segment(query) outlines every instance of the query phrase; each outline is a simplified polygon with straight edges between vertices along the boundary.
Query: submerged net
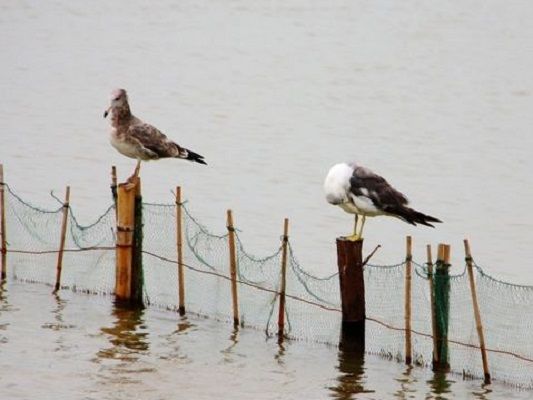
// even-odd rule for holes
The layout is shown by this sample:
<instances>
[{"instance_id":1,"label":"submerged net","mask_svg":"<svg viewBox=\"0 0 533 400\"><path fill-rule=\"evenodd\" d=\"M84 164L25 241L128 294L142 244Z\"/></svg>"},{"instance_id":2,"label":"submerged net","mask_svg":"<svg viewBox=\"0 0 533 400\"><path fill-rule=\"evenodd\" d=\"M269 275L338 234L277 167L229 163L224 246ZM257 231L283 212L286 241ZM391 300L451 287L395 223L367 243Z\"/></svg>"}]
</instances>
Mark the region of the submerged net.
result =
<instances>
[{"instance_id":1,"label":"submerged net","mask_svg":"<svg viewBox=\"0 0 533 400\"><path fill-rule=\"evenodd\" d=\"M476 265L474 270L488 353L490 371L493 379L533 389L533 342L529 339L533 326L533 287L512 285L492 278ZM186 312L229 322L233 322L229 263L229 237L227 232L213 233L193 216L188 205L183 204L185 281ZM63 209L45 210L28 204L4 184L6 199L7 250L8 270L11 278L54 285ZM289 241L287 263L285 337L337 345L339 341L342 321L338 274L320 277L308 273L300 264ZM115 209L112 205L91 225L81 226L71 209L69 215L61 283L64 288L92 293L113 294L115 281L115 258L116 218ZM391 265L366 265L364 273L366 298L366 352L400 361L405 360L404 298L406 261ZM178 309L178 280L176 220L176 205L144 203L143 208L143 232L144 300L147 305L174 310ZM473 378L484 378L468 276L463 272L452 276L434 275L437 325L448 334L447 358L452 371ZM237 229L235 233L238 271L239 317L242 325L264 330L269 337L277 334L282 251L280 241L270 255L260 258L248 253ZM427 265L413 262L412 285L412 323L413 363L431 367L433 351L430 285Z\"/></svg>"}]
</instances>

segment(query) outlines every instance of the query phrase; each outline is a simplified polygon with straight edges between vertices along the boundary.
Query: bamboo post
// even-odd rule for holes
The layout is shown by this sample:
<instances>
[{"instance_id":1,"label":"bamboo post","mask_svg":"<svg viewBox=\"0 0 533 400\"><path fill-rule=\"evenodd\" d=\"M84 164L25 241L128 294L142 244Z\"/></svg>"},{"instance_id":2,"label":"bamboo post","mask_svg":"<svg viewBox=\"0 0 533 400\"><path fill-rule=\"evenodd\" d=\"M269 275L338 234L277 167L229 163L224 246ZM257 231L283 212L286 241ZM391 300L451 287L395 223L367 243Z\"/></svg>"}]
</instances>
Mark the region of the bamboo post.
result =
<instances>
[{"instance_id":1,"label":"bamboo post","mask_svg":"<svg viewBox=\"0 0 533 400\"><path fill-rule=\"evenodd\" d=\"M412 271L412 237L407 235L406 240L406 263L405 286L405 361L406 365L411 365L412 361L412 342L411 319L411 301Z\"/></svg>"},{"instance_id":2,"label":"bamboo post","mask_svg":"<svg viewBox=\"0 0 533 400\"><path fill-rule=\"evenodd\" d=\"M56 274L56 280L54 288L54 293L59 291L60 287L62 268L64 249L66 237L66 233L68 221L69 208L70 192L70 186L67 186L66 189L65 200L63 204L62 222L61 229L60 245L58 254Z\"/></svg>"},{"instance_id":3,"label":"bamboo post","mask_svg":"<svg viewBox=\"0 0 533 400\"><path fill-rule=\"evenodd\" d=\"M6 225L5 198L5 189L3 165L0 163L0 248L1 278L0 276L1 281L5 281L7 274L7 247L6 245L7 241L6 234L7 236Z\"/></svg>"},{"instance_id":4,"label":"bamboo post","mask_svg":"<svg viewBox=\"0 0 533 400\"><path fill-rule=\"evenodd\" d=\"M133 254L132 254L134 230L135 210L135 196L136 192L130 183L122 183L118 185L117 198L117 233L116 256L116 274L115 295L117 301L129 301L131 294L131 284L132 264Z\"/></svg>"},{"instance_id":5,"label":"bamboo post","mask_svg":"<svg viewBox=\"0 0 533 400\"><path fill-rule=\"evenodd\" d=\"M278 336L281 340L283 338L285 321L285 314L286 292L286 270L287 258L288 236L288 230L289 222L288 218L284 218L284 226L282 242L281 274L280 297L279 305L278 322Z\"/></svg>"},{"instance_id":6,"label":"bamboo post","mask_svg":"<svg viewBox=\"0 0 533 400\"><path fill-rule=\"evenodd\" d=\"M232 211L227 209L227 226L229 237L229 256L230 268L231 286L232 298L233 314L234 326L239 326L239 311L238 302L237 279L237 261L236 254L235 233Z\"/></svg>"},{"instance_id":7,"label":"bamboo post","mask_svg":"<svg viewBox=\"0 0 533 400\"><path fill-rule=\"evenodd\" d=\"M436 348L437 360L433 364L433 370L446 372L450 370L450 366L448 360L448 340L449 312L450 306L449 302L450 286L449 270L450 252L450 245L439 244L435 275L435 284L434 288L435 296L435 309L437 333L437 350Z\"/></svg>"},{"instance_id":8,"label":"bamboo post","mask_svg":"<svg viewBox=\"0 0 533 400\"><path fill-rule=\"evenodd\" d=\"M365 322L366 314L363 260L362 256L363 240L353 241L347 239L343 237L336 238L340 289L342 312L342 326L344 339L352 338L352 340L358 342L364 347L365 339Z\"/></svg>"},{"instance_id":9,"label":"bamboo post","mask_svg":"<svg viewBox=\"0 0 533 400\"><path fill-rule=\"evenodd\" d=\"M433 266L431 245L427 244L427 256L428 276L430 295L430 303L431 317L432 327L433 349L433 363L438 362L438 357L437 346L438 348L437 333L436 321L435 312L435 296L434 289Z\"/></svg>"},{"instance_id":10,"label":"bamboo post","mask_svg":"<svg viewBox=\"0 0 533 400\"><path fill-rule=\"evenodd\" d=\"M481 352L483 369L484 371L484 384L491 384L491 377L488 364L487 352L486 351L483 327L480 312L477 296L476 288L473 271L473 261L469 243L467 239L464 240L465 256L465 261L466 259L468 273L473 304L474 314Z\"/></svg>"},{"instance_id":11,"label":"bamboo post","mask_svg":"<svg viewBox=\"0 0 533 400\"><path fill-rule=\"evenodd\" d=\"M177 243L178 272L178 296L179 300L178 307L178 312L182 317L185 313L185 289L184 276L183 253L183 236L182 225L183 221L182 210L182 196L181 187L177 185L176 190L176 221Z\"/></svg>"}]
</instances>

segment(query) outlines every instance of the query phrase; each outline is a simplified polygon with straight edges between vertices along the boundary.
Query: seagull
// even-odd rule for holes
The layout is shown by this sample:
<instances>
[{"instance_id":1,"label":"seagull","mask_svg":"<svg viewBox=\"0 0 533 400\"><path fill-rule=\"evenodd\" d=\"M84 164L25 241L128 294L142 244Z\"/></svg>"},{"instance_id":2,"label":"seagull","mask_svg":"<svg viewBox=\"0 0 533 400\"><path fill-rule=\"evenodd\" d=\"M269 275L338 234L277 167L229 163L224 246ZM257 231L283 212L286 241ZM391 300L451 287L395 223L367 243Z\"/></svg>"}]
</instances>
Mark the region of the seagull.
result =
<instances>
[{"instance_id":1,"label":"seagull","mask_svg":"<svg viewBox=\"0 0 533 400\"><path fill-rule=\"evenodd\" d=\"M130 179L138 175L141 161L154 160L162 158L175 158L182 159L206 165L204 157L186 148L180 146L171 140L155 127L142 121L131 113L126 90L122 89L116 89L111 92L111 103L104 113L104 119L111 113L111 119L110 142L120 153L130 158L137 159L137 164L134 175Z\"/></svg>"},{"instance_id":2,"label":"seagull","mask_svg":"<svg viewBox=\"0 0 533 400\"><path fill-rule=\"evenodd\" d=\"M355 214L354 233L346 238L353 241L362 240L362 233L366 217L383 215L396 217L412 225L420 224L433 227L432 223L441 223L439 219L422 213L408 207L408 200L405 196L390 185L386 180L369 169L354 163L339 163L330 168L324 183L324 188L326 199L330 204L338 206L348 213ZM360 227L358 232L358 216L362 216Z\"/></svg>"}]
</instances>

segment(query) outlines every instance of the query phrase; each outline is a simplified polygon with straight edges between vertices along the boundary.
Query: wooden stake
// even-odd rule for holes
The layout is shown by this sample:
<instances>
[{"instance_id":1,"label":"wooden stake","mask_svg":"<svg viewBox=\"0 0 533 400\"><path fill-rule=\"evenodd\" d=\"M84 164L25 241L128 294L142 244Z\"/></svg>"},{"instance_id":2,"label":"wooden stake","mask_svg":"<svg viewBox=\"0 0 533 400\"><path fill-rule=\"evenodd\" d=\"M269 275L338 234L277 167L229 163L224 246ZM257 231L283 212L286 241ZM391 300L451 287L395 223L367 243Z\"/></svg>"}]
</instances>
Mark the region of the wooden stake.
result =
<instances>
[{"instance_id":1,"label":"wooden stake","mask_svg":"<svg viewBox=\"0 0 533 400\"><path fill-rule=\"evenodd\" d=\"M433 364L433 370L446 372L450 370L450 366L448 362L448 338L449 316L449 305L450 283L449 273L450 259L450 245L439 244L438 249L438 256L436 266L434 291L435 295L435 316L437 332L436 336L437 340L437 346L436 351L437 357Z\"/></svg>"},{"instance_id":2,"label":"wooden stake","mask_svg":"<svg viewBox=\"0 0 533 400\"><path fill-rule=\"evenodd\" d=\"M481 352L484 375L484 384L491 384L491 377L488 364L488 360L486 351L483 327L480 312L477 296L476 288L473 271L473 265L469 242L466 238L464 241L465 255L465 261L466 259L468 273L473 304L474 314Z\"/></svg>"},{"instance_id":3,"label":"wooden stake","mask_svg":"<svg viewBox=\"0 0 533 400\"><path fill-rule=\"evenodd\" d=\"M176 220L177 242L178 271L178 296L179 300L178 311L182 317L185 313L185 288L184 277L183 254L183 240L182 223L183 219L182 212L182 196L181 187L177 185L176 190Z\"/></svg>"},{"instance_id":4,"label":"wooden stake","mask_svg":"<svg viewBox=\"0 0 533 400\"><path fill-rule=\"evenodd\" d=\"M122 183L118 185L117 206L118 217L117 218L117 233L116 256L116 275L115 296L118 301L129 301L131 296L131 283L132 269L134 225L135 215L135 197L136 193L134 184L128 183Z\"/></svg>"},{"instance_id":5,"label":"wooden stake","mask_svg":"<svg viewBox=\"0 0 533 400\"><path fill-rule=\"evenodd\" d=\"M4 165L0 164L0 253L1 275L0 279L3 281L6 279L7 273L7 245L6 247L7 240L6 223L5 200L5 187L3 166Z\"/></svg>"},{"instance_id":6,"label":"wooden stake","mask_svg":"<svg viewBox=\"0 0 533 400\"><path fill-rule=\"evenodd\" d=\"M110 186L113 200L115 207L115 213L117 218L117 175L116 166L113 165L111 169L111 184Z\"/></svg>"},{"instance_id":7,"label":"wooden stake","mask_svg":"<svg viewBox=\"0 0 533 400\"><path fill-rule=\"evenodd\" d=\"M239 311L238 302L237 279L237 260L236 255L235 232L232 211L227 209L227 227L229 235L229 256L230 266L231 286L232 296L233 314L234 326L239 326Z\"/></svg>"},{"instance_id":8,"label":"wooden stake","mask_svg":"<svg viewBox=\"0 0 533 400\"><path fill-rule=\"evenodd\" d=\"M365 296L364 273L364 264L362 256L363 240L353 241L347 239L343 237L336 238L340 290L342 311L342 332L344 340L348 340L359 343L364 352L365 340L365 327L366 311Z\"/></svg>"},{"instance_id":9,"label":"wooden stake","mask_svg":"<svg viewBox=\"0 0 533 400\"><path fill-rule=\"evenodd\" d=\"M431 245L427 244L427 256L428 276L430 295L430 303L431 317L432 327L433 349L433 363L438 362L438 357L437 346L438 348L437 333L436 321L435 312L435 295L434 291L433 268Z\"/></svg>"},{"instance_id":10,"label":"wooden stake","mask_svg":"<svg viewBox=\"0 0 533 400\"><path fill-rule=\"evenodd\" d=\"M142 256L143 240L143 219L142 214L143 208L142 203L141 178L137 175L133 180L135 194L134 207L134 227L132 253L131 276L131 289L129 302L129 306L143 307L143 293L144 281Z\"/></svg>"},{"instance_id":11,"label":"wooden stake","mask_svg":"<svg viewBox=\"0 0 533 400\"><path fill-rule=\"evenodd\" d=\"M412 365L412 348L411 315L411 301L412 271L412 237L407 235L406 240L406 263L405 286L405 354L405 361L406 365Z\"/></svg>"},{"instance_id":12,"label":"wooden stake","mask_svg":"<svg viewBox=\"0 0 533 400\"><path fill-rule=\"evenodd\" d=\"M61 232L60 244L57 262L56 279L54 290L54 293L59 291L60 287L62 267L63 258L65 242L66 238L66 233L68 221L69 208L70 192L70 186L66 186L66 191L65 200L63 204L63 210Z\"/></svg>"},{"instance_id":13,"label":"wooden stake","mask_svg":"<svg viewBox=\"0 0 533 400\"><path fill-rule=\"evenodd\" d=\"M284 218L284 226L282 242L282 249L281 272L280 299L279 300L278 327L278 336L280 340L283 338L284 331L285 317L286 287L286 272L287 256L288 234L288 230L289 222L288 218Z\"/></svg>"}]
</instances>

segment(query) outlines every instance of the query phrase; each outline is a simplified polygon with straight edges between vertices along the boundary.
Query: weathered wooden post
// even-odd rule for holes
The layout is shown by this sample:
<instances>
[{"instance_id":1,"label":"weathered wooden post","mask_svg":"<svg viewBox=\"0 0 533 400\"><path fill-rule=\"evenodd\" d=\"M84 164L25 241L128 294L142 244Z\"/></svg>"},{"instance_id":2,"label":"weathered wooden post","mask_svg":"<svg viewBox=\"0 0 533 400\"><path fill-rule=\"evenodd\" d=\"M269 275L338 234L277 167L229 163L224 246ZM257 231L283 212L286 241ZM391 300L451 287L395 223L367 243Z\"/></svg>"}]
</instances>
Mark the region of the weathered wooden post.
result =
<instances>
[{"instance_id":1,"label":"weathered wooden post","mask_svg":"<svg viewBox=\"0 0 533 400\"><path fill-rule=\"evenodd\" d=\"M432 256L431 245L427 245L427 258L428 278L430 294L430 302L431 318L432 328L433 348L433 352L432 363L435 364L438 360L438 355L437 350L438 346L437 333L436 321L435 310L435 300L434 281L434 277Z\"/></svg>"},{"instance_id":2,"label":"weathered wooden post","mask_svg":"<svg viewBox=\"0 0 533 400\"><path fill-rule=\"evenodd\" d=\"M343 341L351 337L364 345L365 337L365 320L366 316L365 301L365 295L362 252L363 240L352 241L342 237L336 238L339 277L342 312Z\"/></svg>"},{"instance_id":3,"label":"weathered wooden post","mask_svg":"<svg viewBox=\"0 0 533 400\"><path fill-rule=\"evenodd\" d=\"M237 260L236 253L235 232L235 228L234 228L232 211L227 209L227 224L228 234L229 256L230 270L231 288L232 300L233 318L235 328L239 325L238 289L237 291Z\"/></svg>"},{"instance_id":4,"label":"weathered wooden post","mask_svg":"<svg viewBox=\"0 0 533 400\"><path fill-rule=\"evenodd\" d=\"M436 264L436 269L434 278L435 304L435 311L437 334L437 340L436 359L433 365L433 370L447 372L450 370L449 360L448 337L450 298L450 279L449 275L450 259L450 245L439 244L438 251L438 256Z\"/></svg>"},{"instance_id":5,"label":"weathered wooden post","mask_svg":"<svg viewBox=\"0 0 533 400\"><path fill-rule=\"evenodd\" d=\"M412 361L412 343L411 320L411 307L412 267L412 237L407 235L406 240L406 263L405 286L405 316L405 361L406 365L411 365Z\"/></svg>"},{"instance_id":6,"label":"weathered wooden post","mask_svg":"<svg viewBox=\"0 0 533 400\"><path fill-rule=\"evenodd\" d=\"M135 187L134 220L134 229L132 255L131 295L130 304L136 306L143 307L143 290L144 284L142 251L143 247L143 211L141 187L141 177L136 177L134 181Z\"/></svg>"},{"instance_id":7,"label":"weathered wooden post","mask_svg":"<svg viewBox=\"0 0 533 400\"><path fill-rule=\"evenodd\" d=\"M279 299L278 326L278 336L279 340L283 340L285 321L285 315L286 293L286 271L287 257L288 235L288 230L289 222L288 218L285 218L284 223L284 227L282 241L282 248L281 271L280 298Z\"/></svg>"},{"instance_id":8,"label":"weathered wooden post","mask_svg":"<svg viewBox=\"0 0 533 400\"><path fill-rule=\"evenodd\" d=\"M136 187L135 183L122 183L118 185L117 198L117 232L116 255L116 277L115 294L117 302L122 303L129 303L132 298L132 275L133 253L134 238L135 218L135 207Z\"/></svg>"},{"instance_id":9,"label":"weathered wooden post","mask_svg":"<svg viewBox=\"0 0 533 400\"><path fill-rule=\"evenodd\" d=\"M117 216L117 173L116 166L113 165L111 169L111 183L110 187L113 201L113 203L115 206L115 216Z\"/></svg>"},{"instance_id":10,"label":"weathered wooden post","mask_svg":"<svg viewBox=\"0 0 533 400\"><path fill-rule=\"evenodd\" d=\"M474 314L479 341L482 359L482 363L484 372L484 384L491 384L491 377L488 364L488 359L485 345L485 341L482 322L480 312L477 296L476 288L473 271L473 261L468 240L464 239L465 257L469 279L472 298Z\"/></svg>"},{"instance_id":11,"label":"weathered wooden post","mask_svg":"<svg viewBox=\"0 0 533 400\"><path fill-rule=\"evenodd\" d=\"M53 293L55 293L60 290L61 282L61 278L63 257L66 237L66 233L68 221L69 208L70 192L70 186L67 186L66 189L65 200L63 204L62 220L61 231L60 243L57 261L56 274L56 280Z\"/></svg>"},{"instance_id":12,"label":"weathered wooden post","mask_svg":"<svg viewBox=\"0 0 533 400\"><path fill-rule=\"evenodd\" d=\"M178 270L178 312L182 317L185 313L185 290L184 275L183 252L183 230L182 225L183 221L182 206L183 208L181 187L177 186L176 189L176 224L177 246Z\"/></svg>"},{"instance_id":13,"label":"weathered wooden post","mask_svg":"<svg viewBox=\"0 0 533 400\"><path fill-rule=\"evenodd\" d=\"M0 253L1 275L0 280L3 281L7 278L7 247L6 245L7 241L6 234L7 236L6 223L5 200L5 186L3 166L4 165L0 164Z\"/></svg>"}]
</instances>

